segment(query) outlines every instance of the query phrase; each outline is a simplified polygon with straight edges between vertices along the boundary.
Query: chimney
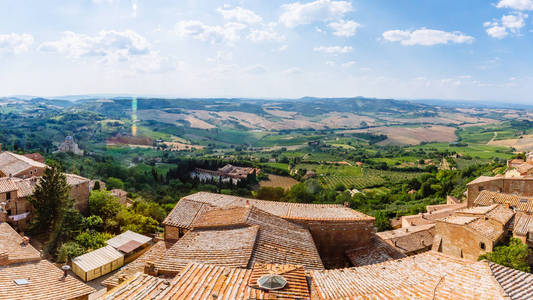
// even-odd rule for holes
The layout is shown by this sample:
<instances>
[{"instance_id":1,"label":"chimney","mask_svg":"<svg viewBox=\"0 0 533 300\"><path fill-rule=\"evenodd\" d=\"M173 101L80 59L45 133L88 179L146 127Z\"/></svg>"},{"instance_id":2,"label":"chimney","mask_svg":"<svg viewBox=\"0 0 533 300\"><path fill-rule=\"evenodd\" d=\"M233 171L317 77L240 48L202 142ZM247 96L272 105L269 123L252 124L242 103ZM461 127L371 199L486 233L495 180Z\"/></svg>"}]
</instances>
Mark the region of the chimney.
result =
<instances>
[{"instance_id":1,"label":"chimney","mask_svg":"<svg viewBox=\"0 0 533 300\"><path fill-rule=\"evenodd\" d=\"M250 208L250 201L248 200L246 200L246 205L244 206L248 208L249 206Z\"/></svg>"},{"instance_id":2,"label":"chimney","mask_svg":"<svg viewBox=\"0 0 533 300\"><path fill-rule=\"evenodd\" d=\"M126 274L122 274L122 275L118 277L118 283L120 284L125 281L127 280L127 276Z\"/></svg>"},{"instance_id":3,"label":"chimney","mask_svg":"<svg viewBox=\"0 0 533 300\"><path fill-rule=\"evenodd\" d=\"M69 265L64 265L60 268L62 269L64 273L63 272L63 277L60 279L64 281L67 277L68 275L68 271L71 269Z\"/></svg>"},{"instance_id":4,"label":"chimney","mask_svg":"<svg viewBox=\"0 0 533 300\"><path fill-rule=\"evenodd\" d=\"M0 266L5 266L9 264L9 256L7 251L0 251Z\"/></svg>"},{"instance_id":5,"label":"chimney","mask_svg":"<svg viewBox=\"0 0 533 300\"><path fill-rule=\"evenodd\" d=\"M344 202L344 207L345 207L349 208L350 206L348 202Z\"/></svg>"},{"instance_id":6,"label":"chimney","mask_svg":"<svg viewBox=\"0 0 533 300\"><path fill-rule=\"evenodd\" d=\"M144 268L144 273L147 274L154 276L157 276L158 272L157 267L156 269L155 265L153 261L146 261Z\"/></svg>"},{"instance_id":7,"label":"chimney","mask_svg":"<svg viewBox=\"0 0 533 300\"><path fill-rule=\"evenodd\" d=\"M25 236L22 236L22 245L24 246L28 246L30 241L29 237Z\"/></svg>"}]
</instances>

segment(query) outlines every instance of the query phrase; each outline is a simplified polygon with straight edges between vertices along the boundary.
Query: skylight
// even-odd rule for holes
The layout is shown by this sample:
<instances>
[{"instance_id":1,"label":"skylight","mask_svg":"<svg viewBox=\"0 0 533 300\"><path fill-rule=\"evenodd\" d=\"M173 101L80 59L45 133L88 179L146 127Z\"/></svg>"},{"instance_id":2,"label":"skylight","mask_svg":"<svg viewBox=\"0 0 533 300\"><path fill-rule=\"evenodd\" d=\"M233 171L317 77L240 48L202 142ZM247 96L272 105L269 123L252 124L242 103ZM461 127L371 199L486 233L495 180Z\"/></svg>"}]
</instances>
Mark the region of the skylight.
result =
<instances>
[{"instance_id":1,"label":"skylight","mask_svg":"<svg viewBox=\"0 0 533 300\"><path fill-rule=\"evenodd\" d=\"M257 282L260 288L268 290L276 290L284 288L287 283L286 279L282 276L273 274L271 275L266 275L259 278Z\"/></svg>"},{"instance_id":2,"label":"skylight","mask_svg":"<svg viewBox=\"0 0 533 300\"><path fill-rule=\"evenodd\" d=\"M18 285L28 285L30 283L29 279L15 279L14 282Z\"/></svg>"}]
</instances>

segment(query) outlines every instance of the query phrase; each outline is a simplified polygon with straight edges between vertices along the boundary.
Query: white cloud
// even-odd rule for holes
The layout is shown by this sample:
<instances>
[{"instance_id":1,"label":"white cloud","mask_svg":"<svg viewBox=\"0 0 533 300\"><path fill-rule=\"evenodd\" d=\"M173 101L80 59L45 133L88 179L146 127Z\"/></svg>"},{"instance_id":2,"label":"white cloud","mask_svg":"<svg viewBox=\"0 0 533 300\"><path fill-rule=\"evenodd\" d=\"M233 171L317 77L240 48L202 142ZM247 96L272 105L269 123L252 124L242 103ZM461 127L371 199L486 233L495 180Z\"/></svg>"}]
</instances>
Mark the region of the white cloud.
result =
<instances>
[{"instance_id":1,"label":"white cloud","mask_svg":"<svg viewBox=\"0 0 533 300\"><path fill-rule=\"evenodd\" d=\"M77 33L69 31L63 33L63 36L60 40L41 43L38 48L39 51L60 53L71 59L92 58L97 58L100 63L111 65L127 63L132 70L139 72L159 72L168 70L175 68L175 64L171 58L160 56L158 52L153 50L150 43L142 36L131 30L121 31L109 30L111 31L101 31L98 35L92 36Z\"/></svg>"},{"instance_id":2,"label":"white cloud","mask_svg":"<svg viewBox=\"0 0 533 300\"><path fill-rule=\"evenodd\" d=\"M519 34L521 28L525 27L525 20L529 15L518 12L518 13L506 15L502 16L501 20L494 20L490 22L486 22L482 25L487 28L486 30L488 35L494 38L501 39L505 38L509 34L508 30L514 34Z\"/></svg>"},{"instance_id":3,"label":"white cloud","mask_svg":"<svg viewBox=\"0 0 533 300\"><path fill-rule=\"evenodd\" d=\"M500 26L496 23L497 24L492 23L491 25L486 31L488 35L494 38L501 39L505 38L508 34L506 27Z\"/></svg>"},{"instance_id":4,"label":"white cloud","mask_svg":"<svg viewBox=\"0 0 533 300\"><path fill-rule=\"evenodd\" d=\"M8 34L0 34L0 53L11 53L18 54L23 52L27 52L29 50L29 46L33 43L34 39L32 35L26 34L21 34L12 33Z\"/></svg>"},{"instance_id":5,"label":"white cloud","mask_svg":"<svg viewBox=\"0 0 533 300\"><path fill-rule=\"evenodd\" d=\"M258 15L253 12L253 11L240 7L237 7L228 9L218 8L217 10L221 15L222 13L223 18L227 20L237 20L235 21L246 23L253 24L262 22L262 18Z\"/></svg>"},{"instance_id":6,"label":"white cloud","mask_svg":"<svg viewBox=\"0 0 533 300\"><path fill-rule=\"evenodd\" d=\"M270 28L262 30L260 29L255 29L251 30L247 38L254 42L269 41L281 41L285 40L285 36L277 32Z\"/></svg>"},{"instance_id":7,"label":"white cloud","mask_svg":"<svg viewBox=\"0 0 533 300\"><path fill-rule=\"evenodd\" d=\"M502 16L502 25L507 28L511 30L514 33L518 32L521 28L525 26L525 21L528 17L528 15L526 14L519 13L517 14L506 15Z\"/></svg>"},{"instance_id":8,"label":"white cloud","mask_svg":"<svg viewBox=\"0 0 533 300\"><path fill-rule=\"evenodd\" d=\"M352 52L353 48L350 46L321 46L319 47L315 47L313 50L317 52L320 52L328 54L343 54L347 53Z\"/></svg>"},{"instance_id":9,"label":"white cloud","mask_svg":"<svg viewBox=\"0 0 533 300\"><path fill-rule=\"evenodd\" d=\"M416 45L431 46L439 44L458 43L470 43L475 39L472 37L459 32L448 32L423 28L412 31L396 30L385 31L382 35L385 40L393 42L400 42L402 45L407 46Z\"/></svg>"},{"instance_id":10,"label":"white cloud","mask_svg":"<svg viewBox=\"0 0 533 300\"><path fill-rule=\"evenodd\" d=\"M199 21L181 21L176 24L176 31L179 36L196 39L203 41L207 41L213 44L223 42L233 42L240 39L240 32L246 28L246 25L239 23L227 23L222 26L214 26L206 25Z\"/></svg>"},{"instance_id":11,"label":"white cloud","mask_svg":"<svg viewBox=\"0 0 533 300\"><path fill-rule=\"evenodd\" d=\"M500 0L498 4L496 6L499 8L509 8L517 10L533 10L533 0Z\"/></svg>"},{"instance_id":12,"label":"white cloud","mask_svg":"<svg viewBox=\"0 0 533 300\"><path fill-rule=\"evenodd\" d=\"M308 24L319 21L327 21L337 19L342 17L347 13L353 10L351 3L347 1L317 0L313 2L305 3L296 2L282 5L281 8L283 12L279 18L279 22L287 27L294 27L300 25Z\"/></svg>"},{"instance_id":13,"label":"white cloud","mask_svg":"<svg viewBox=\"0 0 533 300\"><path fill-rule=\"evenodd\" d=\"M39 51L50 52L56 52L64 54L69 57L74 58L85 56L113 57L119 59L125 58L130 56L143 55L150 53L150 44L145 38L133 31L129 30L120 32L111 30L112 31L101 31L98 35L94 36L79 34L70 31L64 32L62 39L55 41L42 43L39 47Z\"/></svg>"},{"instance_id":14,"label":"white cloud","mask_svg":"<svg viewBox=\"0 0 533 300\"><path fill-rule=\"evenodd\" d=\"M350 37L356 34L358 27L360 27L360 24L354 21L350 20L346 21L344 20L340 20L338 21L329 23L328 26L329 27L334 30L333 35L345 37Z\"/></svg>"},{"instance_id":15,"label":"white cloud","mask_svg":"<svg viewBox=\"0 0 533 300\"><path fill-rule=\"evenodd\" d=\"M356 64L356 62L354 61L350 61L346 62L342 64L341 63L341 67L346 68L348 68Z\"/></svg>"}]
</instances>

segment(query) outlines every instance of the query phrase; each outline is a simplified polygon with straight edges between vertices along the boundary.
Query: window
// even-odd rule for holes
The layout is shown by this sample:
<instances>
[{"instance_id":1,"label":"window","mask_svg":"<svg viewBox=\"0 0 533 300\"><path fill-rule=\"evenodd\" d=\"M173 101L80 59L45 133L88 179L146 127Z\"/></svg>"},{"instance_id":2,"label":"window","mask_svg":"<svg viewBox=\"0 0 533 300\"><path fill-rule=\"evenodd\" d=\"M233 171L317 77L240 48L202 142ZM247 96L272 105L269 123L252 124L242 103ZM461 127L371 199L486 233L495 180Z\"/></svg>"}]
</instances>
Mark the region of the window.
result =
<instances>
[{"instance_id":1,"label":"window","mask_svg":"<svg viewBox=\"0 0 533 300\"><path fill-rule=\"evenodd\" d=\"M483 186L479 186L478 189L479 192L483 191L485 188Z\"/></svg>"},{"instance_id":2,"label":"window","mask_svg":"<svg viewBox=\"0 0 533 300\"><path fill-rule=\"evenodd\" d=\"M480 247L483 251L484 250L486 249L485 244L484 242L480 242Z\"/></svg>"},{"instance_id":3,"label":"window","mask_svg":"<svg viewBox=\"0 0 533 300\"><path fill-rule=\"evenodd\" d=\"M10 200L11 198L11 192L7 192L6 195L6 200Z\"/></svg>"}]
</instances>

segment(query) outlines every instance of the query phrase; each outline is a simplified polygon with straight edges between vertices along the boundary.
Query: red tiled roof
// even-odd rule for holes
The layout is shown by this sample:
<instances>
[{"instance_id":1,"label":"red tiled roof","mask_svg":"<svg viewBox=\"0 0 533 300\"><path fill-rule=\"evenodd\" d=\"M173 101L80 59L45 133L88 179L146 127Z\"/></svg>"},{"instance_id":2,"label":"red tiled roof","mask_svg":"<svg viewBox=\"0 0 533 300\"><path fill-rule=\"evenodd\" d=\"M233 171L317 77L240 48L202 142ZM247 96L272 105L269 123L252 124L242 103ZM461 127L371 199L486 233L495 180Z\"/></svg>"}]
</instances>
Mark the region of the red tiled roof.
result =
<instances>
[{"instance_id":1,"label":"red tiled roof","mask_svg":"<svg viewBox=\"0 0 533 300\"><path fill-rule=\"evenodd\" d=\"M533 213L533 197L526 197L512 194L508 194L489 191L485 190L480 192L477 198L475 199L474 204L480 206L486 206L494 204L507 204L514 207L519 211Z\"/></svg>"},{"instance_id":2,"label":"red tiled roof","mask_svg":"<svg viewBox=\"0 0 533 300\"><path fill-rule=\"evenodd\" d=\"M24 246L23 239L9 224L5 223L0 223L0 252L7 252L9 264L13 264L18 263L32 261L40 261L40 253L34 248L30 244Z\"/></svg>"},{"instance_id":3,"label":"red tiled roof","mask_svg":"<svg viewBox=\"0 0 533 300\"><path fill-rule=\"evenodd\" d=\"M346 255L354 266L361 266L375 264L380 263L391 260L403 258L405 257L405 255L388 244L377 236L371 239L368 243L361 247L356 248L346 251Z\"/></svg>"},{"instance_id":4,"label":"red tiled roof","mask_svg":"<svg viewBox=\"0 0 533 300\"><path fill-rule=\"evenodd\" d=\"M182 198L164 221L163 224L180 227L189 228L196 217L198 216L209 207L243 207L248 205L256 207L269 213L288 220L305 220L328 221L346 222L369 221L375 220L374 218L365 214L337 204L309 204L281 202L251 199L227 195L200 192Z\"/></svg>"},{"instance_id":5,"label":"red tiled roof","mask_svg":"<svg viewBox=\"0 0 533 300\"><path fill-rule=\"evenodd\" d=\"M305 300L310 299L306 276L303 267L288 265L256 265L253 270L200 264L188 264L183 268L182 272L171 281L139 273L129 280L124 282L98 299L105 300L148 299L153 300L186 299L209 300L216 299L239 300L281 299L294 300L298 299ZM282 289L271 291L258 289L256 283L258 278L264 274L281 274L287 281L287 285Z\"/></svg>"},{"instance_id":6,"label":"red tiled roof","mask_svg":"<svg viewBox=\"0 0 533 300\"><path fill-rule=\"evenodd\" d=\"M435 232L435 224L428 224L426 225L413 226L405 228L401 228L394 230L382 232L378 232L377 235L390 245L403 253L411 253L424 250L432 245Z\"/></svg>"},{"instance_id":7,"label":"red tiled roof","mask_svg":"<svg viewBox=\"0 0 533 300\"><path fill-rule=\"evenodd\" d=\"M63 279L63 271L58 268L46 260L39 260L41 261L12 265L4 268L0 267L0 299L5 300L24 300L33 299L46 300L69 299L86 296L94 292L94 289L83 283L77 279L69 275ZM29 284L19 285L13 281L18 279L25 279Z\"/></svg>"},{"instance_id":8,"label":"red tiled roof","mask_svg":"<svg viewBox=\"0 0 533 300\"><path fill-rule=\"evenodd\" d=\"M189 231L169 249L165 255L153 263L158 271L163 274L176 274L189 263L193 262L202 263L209 263L223 266L240 267L244 268L248 267L258 232L259 226L219 230L193 230Z\"/></svg>"},{"instance_id":9,"label":"red tiled roof","mask_svg":"<svg viewBox=\"0 0 533 300\"><path fill-rule=\"evenodd\" d=\"M354 268L319 271L312 271L311 276L313 280L313 295L318 299L326 300L335 299L462 299L508 299L505 292L497 281L487 262L473 262L431 251L397 260L389 261L379 264ZM519 277L509 276L507 284L516 287L522 285ZM529 278L533 275L520 272Z\"/></svg>"}]
</instances>

